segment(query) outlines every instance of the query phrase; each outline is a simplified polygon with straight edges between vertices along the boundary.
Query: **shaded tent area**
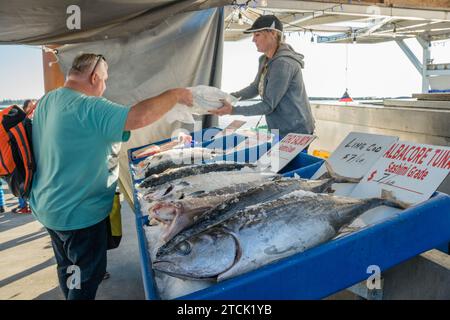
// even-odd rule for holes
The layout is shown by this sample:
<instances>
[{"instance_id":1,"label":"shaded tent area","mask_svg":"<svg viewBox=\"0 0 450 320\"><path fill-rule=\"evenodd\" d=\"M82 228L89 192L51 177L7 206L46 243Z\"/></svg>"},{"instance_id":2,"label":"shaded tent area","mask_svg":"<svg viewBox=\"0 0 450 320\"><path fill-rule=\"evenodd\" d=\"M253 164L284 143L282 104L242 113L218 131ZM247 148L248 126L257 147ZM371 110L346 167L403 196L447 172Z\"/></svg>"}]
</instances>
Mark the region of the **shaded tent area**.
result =
<instances>
[{"instance_id":1,"label":"shaded tent area","mask_svg":"<svg viewBox=\"0 0 450 320\"><path fill-rule=\"evenodd\" d=\"M101 53L106 57L109 67L108 86L104 96L113 101L129 106L174 87L186 87L198 85L207 85L220 87L221 77L223 41L223 6L232 2L223 0L203 1L184 0L180 1L165 1L143 0L137 1L105 0L97 1L47 0L35 1L20 0L0 3L0 44L14 44L43 45L45 89L49 91L63 84L65 75L74 57L81 52ZM126 152L129 148L168 138L179 129L194 130L194 125L184 125L178 122L171 123L161 120L151 125L133 132L129 141L123 145L119 156L120 170L120 181L130 203L132 198L131 181L129 177ZM213 117L197 117L196 129L214 125Z\"/></svg>"},{"instance_id":2,"label":"shaded tent area","mask_svg":"<svg viewBox=\"0 0 450 320\"><path fill-rule=\"evenodd\" d=\"M222 60L223 30L223 5L229 1L199 1L145 0L133 1L111 0L88 1L70 0L45 0L33 1L20 0L10 2L0 1L0 44L43 45L43 52L45 86L46 92L62 85L67 71L74 57L81 52L103 53L109 64L108 86L105 97L116 102L130 105L170 88L192 86L202 84L220 87ZM4 266L0 275L0 298L5 299L62 299L56 276L52 247L47 233L32 216L14 216L9 212L0 215L1 225L0 250L4 256ZM143 299L142 279L139 271L138 252L134 218L131 207L124 203L122 207L122 232L124 236L120 248L108 252L108 269L112 278L101 284L97 299ZM159 121L152 125L133 132L130 141L122 145L119 157L121 187L129 201L132 197L126 152L129 148L170 137L173 130L182 127L181 123L167 123ZM68 29L67 24L74 12L67 9L74 5L79 6L81 17L81 30ZM211 125L213 119L197 118L199 127ZM7 211L16 205L17 199L8 194Z\"/></svg>"},{"instance_id":3,"label":"shaded tent area","mask_svg":"<svg viewBox=\"0 0 450 320\"><path fill-rule=\"evenodd\" d=\"M18 0L13 2L0 2L0 44L44 45L44 72L46 91L60 86L73 57L82 52L101 53L107 57L110 75L105 97L114 101L129 105L173 87L184 87L202 84L220 87L222 63L223 40L239 40L247 35L241 34L259 15L274 13L282 20L286 32L310 32L318 43L376 43L395 40L423 77L423 93L427 90L430 77L450 72L446 70L433 70L435 66L426 64L430 41L450 38L450 0L369 0L356 2L332 0L293 1L295 0L141 0L137 1L113 0L88 1L82 0ZM120 179L130 197L131 188L125 151L129 148L168 138L175 130L184 127L179 123L158 122L134 132L130 141L122 146L120 161L121 172ZM404 42L407 38L416 38L423 47L424 60L421 64ZM200 118L197 127L188 126L184 128L190 131L216 125L215 118L207 116Z\"/></svg>"}]
</instances>

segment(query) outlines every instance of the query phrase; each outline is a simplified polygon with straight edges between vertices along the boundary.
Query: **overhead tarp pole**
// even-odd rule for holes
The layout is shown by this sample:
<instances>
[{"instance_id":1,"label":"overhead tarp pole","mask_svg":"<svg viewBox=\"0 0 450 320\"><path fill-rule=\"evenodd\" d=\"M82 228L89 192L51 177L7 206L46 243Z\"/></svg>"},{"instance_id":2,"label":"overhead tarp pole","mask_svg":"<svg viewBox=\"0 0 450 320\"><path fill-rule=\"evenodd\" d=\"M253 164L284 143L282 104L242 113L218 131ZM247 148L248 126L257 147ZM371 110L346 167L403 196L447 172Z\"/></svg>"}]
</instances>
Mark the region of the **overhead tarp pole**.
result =
<instances>
[{"instance_id":1,"label":"overhead tarp pole","mask_svg":"<svg viewBox=\"0 0 450 320\"><path fill-rule=\"evenodd\" d=\"M156 95L170 88L200 85L220 86L222 70L223 30L223 8L204 10L190 13L178 14L164 21L155 28L141 32L126 38L115 39L79 44L67 45L60 48L58 55L62 69L66 73L76 55L83 52L101 53L106 57L109 67L108 71L109 75L105 97L115 102L131 106L142 100ZM128 197L132 199L132 191L126 152L129 148L140 146L171 137L175 130L183 128L189 131L202 128L202 119L200 116L196 125L185 125L179 122L168 123L164 118L149 126L133 131L130 140L122 145L122 149L119 156L120 172L120 179ZM211 119L205 119L206 127L212 123Z\"/></svg>"}]
</instances>

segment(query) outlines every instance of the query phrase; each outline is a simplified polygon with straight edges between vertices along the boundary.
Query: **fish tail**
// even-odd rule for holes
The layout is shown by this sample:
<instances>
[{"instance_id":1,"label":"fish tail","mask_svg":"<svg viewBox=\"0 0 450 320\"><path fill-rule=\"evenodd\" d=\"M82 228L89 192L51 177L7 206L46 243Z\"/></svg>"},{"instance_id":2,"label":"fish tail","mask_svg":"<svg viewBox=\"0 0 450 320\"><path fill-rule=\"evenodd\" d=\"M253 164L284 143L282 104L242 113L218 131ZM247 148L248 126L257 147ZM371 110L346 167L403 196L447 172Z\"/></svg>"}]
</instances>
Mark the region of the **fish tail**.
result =
<instances>
[{"instance_id":1,"label":"fish tail","mask_svg":"<svg viewBox=\"0 0 450 320\"><path fill-rule=\"evenodd\" d=\"M361 181L362 177L358 178L353 178L342 176L336 173L333 169L331 165L328 161L325 161L325 165L327 169L328 173L328 175L332 178L334 183L357 183Z\"/></svg>"},{"instance_id":2,"label":"fish tail","mask_svg":"<svg viewBox=\"0 0 450 320\"><path fill-rule=\"evenodd\" d=\"M382 189L381 192L381 198L383 201L383 205L385 205L396 208L405 209L409 208L412 204L402 201L395 197L392 191L387 191L389 190Z\"/></svg>"}]
</instances>

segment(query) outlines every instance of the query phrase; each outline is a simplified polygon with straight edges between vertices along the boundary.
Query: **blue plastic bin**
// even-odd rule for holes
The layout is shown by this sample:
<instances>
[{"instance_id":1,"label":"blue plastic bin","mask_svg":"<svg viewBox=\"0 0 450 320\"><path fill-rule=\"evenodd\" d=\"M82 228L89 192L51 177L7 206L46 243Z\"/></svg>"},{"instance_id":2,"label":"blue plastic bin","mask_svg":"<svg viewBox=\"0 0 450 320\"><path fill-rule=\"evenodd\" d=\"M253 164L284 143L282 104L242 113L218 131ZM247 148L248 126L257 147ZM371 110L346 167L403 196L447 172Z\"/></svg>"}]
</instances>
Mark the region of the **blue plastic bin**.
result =
<instances>
[{"instance_id":1,"label":"blue plastic bin","mask_svg":"<svg viewBox=\"0 0 450 320\"><path fill-rule=\"evenodd\" d=\"M377 265L383 271L450 240L450 196L437 192L430 200L418 206L408 209L391 219L292 256L229 280L219 283L207 288L178 298L180 299L321 299L340 291L368 278L367 268L371 265ZM136 223L140 254L140 260L146 298L152 300L159 298L154 279L148 248L147 240L144 233L143 226L148 221L146 217L136 217Z\"/></svg>"},{"instance_id":2,"label":"blue plastic bin","mask_svg":"<svg viewBox=\"0 0 450 320\"><path fill-rule=\"evenodd\" d=\"M295 173L304 178L310 178L320 167L324 161L324 159L320 158L302 152L294 158L280 173L284 174L285 176L292 177Z\"/></svg>"},{"instance_id":3,"label":"blue plastic bin","mask_svg":"<svg viewBox=\"0 0 450 320\"><path fill-rule=\"evenodd\" d=\"M368 278L367 267L376 264L383 271L428 250L438 247L450 241L450 196L436 192L431 199L417 206L405 210L400 214L389 220L337 239L302 253L297 254L235 278L214 285L210 287L179 298L180 299L321 299ZM141 209L134 189L135 214L140 256L140 261L146 298L152 300L159 298L156 288L147 241L142 227L149 219L141 214ZM292 176L296 173L305 178L310 178L323 163L323 159L301 153L283 170L284 176ZM248 149L233 153L224 160L249 161L254 153ZM257 158L264 152L259 153L261 146L256 146ZM129 158L131 153L138 148L129 150ZM166 140L158 143L170 141Z\"/></svg>"}]
</instances>

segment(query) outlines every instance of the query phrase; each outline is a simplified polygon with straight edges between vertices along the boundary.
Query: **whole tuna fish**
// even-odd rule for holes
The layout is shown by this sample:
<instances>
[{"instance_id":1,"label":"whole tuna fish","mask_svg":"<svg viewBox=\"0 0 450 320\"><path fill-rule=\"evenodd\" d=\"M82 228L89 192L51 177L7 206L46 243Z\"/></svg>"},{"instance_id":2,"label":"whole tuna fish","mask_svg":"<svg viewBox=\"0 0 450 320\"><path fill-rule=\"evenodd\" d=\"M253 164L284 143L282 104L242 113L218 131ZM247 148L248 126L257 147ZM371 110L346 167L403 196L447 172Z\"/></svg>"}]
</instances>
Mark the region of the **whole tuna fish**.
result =
<instances>
[{"instance_id":1,"label":"whole tuna fish","mask_svg":"<svg viewBox=\"0 0 450 320\"><path fill-rule=\"evenodd\" d=\"M267 182L256 186L253 183L243 184L246 189L240 192L230 193L230 187L220 189L201 195L171 202L163 201L156 202L148 212L152 218L167 224L167 228L162 235L164 243L169 241L181 231L194 224L196 224L195 228L190 229L175 239L172 243L167 245L162 251L174 246L195 233L210 227L227 219L237 212L249 206L273 200L296 190L302 190L316 192L323 192L329 188L333 182L331 179L325 180L308 180L292 178L285 178Z\"/></svg>"},{"instance_id":2,"label":"whole tuna fish","mask_svg":"<svg viewBox=\"0 0 450 320\"><path fill-rule=\"evenodd\" d=\"M348 224L365 211L381 205L393 205L390 201L377 198L361 200L302 191L295 191L287 195L275 200L247 208L233 215L228 219L188 238L169 250L160 251L153 264L153 268L173 276L186 279L210 279L219 281L239 275L296 253L302 252L330 240L336 236L340 228Z\"/></svg>"},{"instance_id":3,"label":"whole tuna fish","mask_svg":"<svg viewBox=\"0 0 450 320\"><path fill-rule=\"evenodd\" d=\"M252 167L252 165L246 166L239 170L235 169L240 165L233 164L223 166L224 170L215 171L213 170L223 165L215 163L213 164L204 165L194 168L180 168L181 171L189 171L193 174L178 179L172 180L169 176L170 182L165 183L143 191L143 199L147 201L166 200L176 200L184 198L191 195L199 194L238 184L261 181L266 181L278 175L269 173L263 173ZM204 172L211 169L213 171L201 174L200 172ZM201 171L197 174L191 172L199 172L197 170ZM234 170L229 171L232 167Z\"/></svg>"},{"instance_id":4,"label":"whole tuna fish","mask_svg":"<svg viewBox=\"0 0 450 320\"><path fill-rule=\"evenodd\" d=\"M145 180L140 183L139 188L153 188L169 182L175 180L190 176L202 174L212 172L221 172L226 171L239 170L246 167L251 168L256 168L256 164L245 163L227 162L224 161L220 162L193 165L171 169L169 169L159 174L155 174L148 176Z\"/></svg>"},{"instance_id":5,"label":"whole tuna fish","mask_svg":"<svg viewBox=\"0 0 450 320\"><path fill-rule=\"evenodd\" d=\"M213 159L219 155L223 154L223 150L221 150L206 148L195 147L193 148L187 148L173 149L161 152L153 156L151 156L140 162L136 166L136 178L140 179L148 177L152 175L161 173L168 169L190 166L194 164L200 164L204 161L208 161Z\"/></svg>"}]
</instances>

